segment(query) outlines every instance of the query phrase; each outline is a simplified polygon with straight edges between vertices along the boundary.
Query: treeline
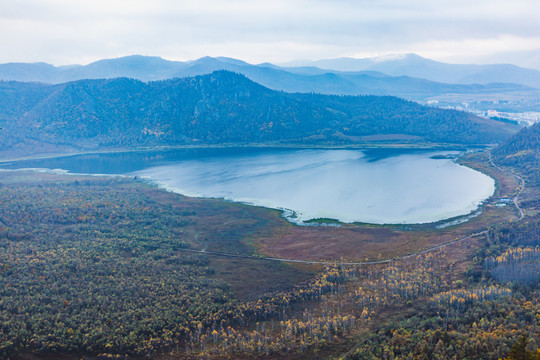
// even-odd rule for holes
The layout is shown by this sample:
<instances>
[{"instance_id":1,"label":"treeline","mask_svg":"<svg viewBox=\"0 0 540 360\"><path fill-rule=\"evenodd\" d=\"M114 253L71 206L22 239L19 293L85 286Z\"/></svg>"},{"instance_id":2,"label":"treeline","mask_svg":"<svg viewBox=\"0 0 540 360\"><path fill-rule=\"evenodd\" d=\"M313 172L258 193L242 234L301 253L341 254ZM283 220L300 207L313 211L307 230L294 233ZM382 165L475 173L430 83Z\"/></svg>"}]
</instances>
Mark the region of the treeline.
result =
<instances>
[{"instance_id":1,"label":"treeline","mask_svg":"<svg viewBox=\"0 0 540 360\"><path fill-rule=\"evenodd\" d=\"M195 332L189 334L185 346L185 353L196 358L203 358L210 355L218 357L236 355L258 356L272 354L302 352L318 349L347 334L357 326L357 317L347 312L343 312L343 302L337 307L335 299L344 297L347 290L347 282L359 274L357 267L337 266L327 266L313 280L296 286L293 290L238 305L234 311L233 326L224 327L223 323L219 325L214 324L210 327L199 326ZM370 316L366 310L359 314L358 320L366 319Z\"/></svg>"},{"instance_id":2,"label":"treeline","mask_svg":"<svg viewBox=\"0 0 540 360\"><path fill-rule=\"evenodd\" d=\"M499 282L508 282L525 284L529 287L536 287L540 278L540 215L535 215L524 219L523 221L517 223L503 224L491 228L488 233L486 247L477 251L477 258L483 260L483 266L478 262L475 269L469 269L469 274L477 279L483 274L482 270L487 270L488 274Z\"/></svg>"},{"instance_id":3,"label":"treeline","mask_svg":"<svg viewBox=\"0 0 540 360\"><path fill-rule=\"evenodd\" d=\"M27 183L9 182L0 185L0 337L0 357L30 352L42 353L86 353L104 358L131 357L152 357L164 351L174 350L195 355L210 352L214 354L241 352L251 354L312 349L348 332L355 326L354 318L341 313L333 306L323 313L307 314L309 322L294 318L296 307L306 303L320 304L326 297L343 293L348 279L359 274L360 269L329 266L309 282L299 284L291 290L262 297L255 301L240 303L234 296L227 283L211 278L213 271L206 256L180 251L188 245L184 228L192 222L193 212L182 211L155 201L131 181L121 178L99 179L94 180L36 181ZM280 335L265 333L275 323ZM299 337L284 336L291 331Z\"/></svg>"},{"instance_id":4,"label":"treeline","mask_svg":"<svg viewBox=\"0 0 540 360\"><path fill-rule=\"evenodd\" d=\"M408 259L395 261L391 264L372 267L350 266L344 265L326 266L320 274L310 282L298 286L292 291L238 306L237 311L238 316L234 321L242 327L199 327L196 332L189 334L189 341L185 347L185 352L194 357L201 358L212 355L218 357L237 355L259 356L273 354L317 351L334 342L341 340L356 329L370 323L374 314L379 310L413 300L425 295L451 288L453 283L452 263L446 260L446 252L441 252L419 255Z\"/></svg>"},{"instance_id":5,"label":"treeline","mask_svg":"<svg viewBox=\"0 0 540 360\"><path fill-rule=\"evenodd\" d=\"M429 253L416 256L410 259L404 259L390 264L381 269L370 269L367 273L366 278L360 282L360 286L355 291L356 302L364 307L368 304L376 307L386 306L405 301L410 301L420 297L428 295L445 290L450 288L452 284L452 270L453 264L446 260L446 252L439 252L437 253Z\"/></svg>"},{"instance_id":6,"label":"treeline","mask_svg":"<svg viewBox=\"0 0 540 360\"><path fill-rule=\"evenodd\" d=\"M515 223L503 224L490 228L486 238L475 252L473 262L465 272L466 277L451 282L438 280L434 274L444 274L447 270L418 269L418 279L425 278L421 283L428 283L426 295L431 296L428 301L409 299L409 306L401 310L405 314L381 319L384 323L367 333L344 358L351 359L531 359L540 359L540 351L538 345L540 303L537 296L539 269L538 246L540 242L540 216L536 215ZM393 284L382 277L373 282L372 289L385 289L384 284ZM417 269L405 271L391 271L391 266L386 270L402 278L413 275ZM391 286L384 292L386 298L394 296L395 292L387 290L396 288ZM459 277L463 273L459 271L455 274ZM407 283L416 283L411 279ZM390 304L399 305L399 301ZM423 293L419 287L417 292Z\"/></svg>"},{"instance_id":7,"label":"treeline","mask_svg":"<svg viewBox=\"0 0 540 360\"><path fill-rule=\"evenodd\" d=\"M253 82L241 75L225 71L219 71L208 75L146 83L124 78L108 80L83 80L57 85L0 82L0 142L3 150L21 149L32 144L45 144L86 149L156 145L276 143L314 144L325 143L339 144L361 142L361 136L392 134L407 135L401 141L441 142L463 144L500 142L514 132L514 126L481 119L463 112L426 107L394 97L386 96L330 96L310 94L291 94L271 90Z\"/></svg>"},{"instance_id":8,"label":"treeline","mask_svg":"<svg viewBox=\"0 0 540 360\"><path fill-rule=\"evenodd\" d=\"M486 267L494 278L501 282L520 282L532 285L534 286L540 279L540 247L533 248L529 247L521 248L511 248L499 256L486 258L485 263Z\"/></svg>"},{"instance_id":9,"label":"treeline","mask_svg":"<svg viewBox=\"0 0 540 360\"><path fill-rule=\"evenodd\" d=\"M447 293L433 299L428 307L423 304L413 305L406 317L396 322L391 321L382 325L375 331L365 336L349 354L346 359L459 359L466 360L489 359L497 360L506 357L510 352L512 347L518 340L518 335L524 335L532 340L536 339L540 330L535 318L540 310L540 306L537 301L528 301L518 294L511 296L507 294L509 290L499 289L495 296L482 300L474 295L480 291L490 291L484 289ZM538 345L534 340L526 348L531 353L536 354ZM456 296L455 300L440 301L442 296Z\"/></svg>"},{"instance_id":10,"label":"treeline","mask_svg":"<svg viewBox=\"0 0 540 360\"><path fill-rule=\"evenodd\" d=\"M352 333L356 334L363 329L370 329L343 358L358 359L499 359L508 355L521 334L533 339L540 330L536 317L540 303L529 295L495 285L467 283L460 279L460 270L455 269L455 262L448 251L438 251L376 266L362 267L345 265L326 268L317 280L284 296L281 301L278 297L271 301L276 311L269 314L265 309L268 299L257 301L260 316L240 327L202 328L191 336L184 350L177 353L180 358L185 353L194 358L204 358L281 356L288 353L311 353L323 351L328 344L345 341ZM538 345L531 341L526 350L536 354ZM334 273L326 287L321 287L320 280ZM462 251L467 248L465 244L456 244L450 251ZM394 308L403 313L396 316Z\"/></svg>"}]
</instances>

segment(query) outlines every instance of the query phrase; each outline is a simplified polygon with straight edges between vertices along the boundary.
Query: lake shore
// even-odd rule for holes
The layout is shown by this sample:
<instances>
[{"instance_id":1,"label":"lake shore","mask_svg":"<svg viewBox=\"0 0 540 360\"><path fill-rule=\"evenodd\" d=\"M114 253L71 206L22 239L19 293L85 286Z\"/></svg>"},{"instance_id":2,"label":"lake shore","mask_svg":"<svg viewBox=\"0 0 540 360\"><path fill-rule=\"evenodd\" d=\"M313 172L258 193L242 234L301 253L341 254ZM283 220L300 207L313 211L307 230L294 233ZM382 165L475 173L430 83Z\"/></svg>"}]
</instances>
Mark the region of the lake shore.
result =
<instances>
[{"instance_id":1,"label":"lake shore","mask_svg":"<svg viewBox=\"0 0 540 360\"><path fill-rule=\"evenodd\" d=\"M457 149L439 146L432 148L387 148L333 148L293 147L202 147L159 150L148 149L137 151L86 153L74 159L64 156L23 160L13 164L3 163L4 168L34 168L63 169L78 174L119 174L146 177L163 187L183 195L226 199L285 211L285 217L292 222L305 226L304 221L322 218L333 218L345 223L408 224L435 223L470 215L480 204L478 198L466 206L466 210L459 210L465 205L453 205L453 210L446 209L445 204L456 203L456 199L471 196L472 183L464 187L453 196L437 199L472 176L477 179L479 174L475 175L463 168L456 167L448 156L434 157L429 153L452 149L454 158ZM407 217L389 212L397 202L410 203ZM192 170L174 175L179 169L173 166L158 170L162 166L178 163L188 161L181 167ZM357 194L359 206L351 204L351 194ZM425 193L432 187L442 187L429 196ZM190 179L202 170L206 175L199 179ZM425 182L421 187L427 188L416 195L414 189ZM256 189L256 185L267 179L273 179ZM233 182L219 189L224 180ZM225 178L215 177L219 174L226 174ZM384 214L376 215L379 207ZM208 176L213 176L214 180L207 182ZM450 177L454 179L444 186ZM276 188L275 182L283 183ZM284 177L278 174L285 171ZM270 191L273 195L264 196ZM312 202L319 198L318 204ZM300 192L305 194L298 198Z\"/></svg>"},{"instance_id":2,"label":"lake shore","mask_svg":"<svg viewBox=\"0 0 540 360\"><path fill-rule=\"evenodd\" d=\"M438 143L379 143L367 142L365 143L343 144L278 144L266 143L262 144L258 143L234 144L214 144L198 145L194 144L186 145L168 145L128 148L114 148L98 150L84 150L64 152L54 152L42 154L19 155L15 155L8 157L3 157L0 153L0 163L35 160L95 154L108 154L121 153L161 151L187 149L253 148L300 149L382 149L386 148L397 149L428 149L440 150L453 149L458 150L477 149L481 149L492 146L484 144L471 145Z\"/></svg>"},{"instance_id":3,"label":"lake shore","mask_svg":"<svg viewBox=\"0 0 540 360\"><path fill-rule=\"evenodd\" d=\"M484 204L482 213L466 222L439 229L432 224L416 225L406 225L344 224L340 227L330 226L297 226L282 219L278 221L281 211L216 199L191 198L166 191L157 187L135 181L133 185L156 197L167 199L174 205L179 198L194 204L206 204L201 209L201 215L217 204L230 204L227 209L242 209L238 214L237 220L212 223L215 229L202 226L197 232L199 240L211 241L211 245L200 244L200 250L208 246L209 251L231 252L222 242L222 233L218 229L245 224L244 214L258 213L275 222L272 227L253 233L246 238L238 238L263 255L274 257L305 260L318 260L329 261L338 260L345 254L349 261L361 261L391 258L423 249L440 245L471 234L480 232L493 225L518 219L512 206L500 208L493 205L497 198L511 195L515 187L515 179L491 167L481 152L468 155L467 162L459 160L468 166L488 174L497 180L496 194ZM99 177L86 177L82 175L68 175L30 172L26 171L19 174L3 173L14 181L27 181L25 177L30 176L37 181L54 179L62 183L71 183L88 179L99 179ZM194 242L195 249L199 248L198 242ZM203 235L211 231L213 236ZM132 178L124 180L134 182Z\"/></svg>"}]
</instances>

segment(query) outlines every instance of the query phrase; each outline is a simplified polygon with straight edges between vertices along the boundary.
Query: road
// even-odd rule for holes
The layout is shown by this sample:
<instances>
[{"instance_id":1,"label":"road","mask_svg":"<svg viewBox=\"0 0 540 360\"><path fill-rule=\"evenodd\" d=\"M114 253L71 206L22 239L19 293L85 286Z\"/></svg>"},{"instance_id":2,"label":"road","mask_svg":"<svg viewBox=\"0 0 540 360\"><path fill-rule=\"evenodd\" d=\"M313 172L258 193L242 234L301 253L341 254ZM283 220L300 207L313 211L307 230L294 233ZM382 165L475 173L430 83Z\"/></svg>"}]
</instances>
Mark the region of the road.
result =
<instances>
[{"instance_id":1,"label":"road","mask_svg":"<svg viewBox=\"0 0 540 360\"><path fill-rule=\"evenodd\" d=\"M493 162L491 152L488 152L489 156L489 161L491 165L499 170L512 176L518 179L520 183L520 188L513 200L513 202L520 215L519 220L523 219L525 215L525 214L524 210L520 207L518 202L519 198L519 197L523 192L525 188L525 180L520 176L516 174L511 171L504 169L500 167Z\"/></svg>"}]
</instances>

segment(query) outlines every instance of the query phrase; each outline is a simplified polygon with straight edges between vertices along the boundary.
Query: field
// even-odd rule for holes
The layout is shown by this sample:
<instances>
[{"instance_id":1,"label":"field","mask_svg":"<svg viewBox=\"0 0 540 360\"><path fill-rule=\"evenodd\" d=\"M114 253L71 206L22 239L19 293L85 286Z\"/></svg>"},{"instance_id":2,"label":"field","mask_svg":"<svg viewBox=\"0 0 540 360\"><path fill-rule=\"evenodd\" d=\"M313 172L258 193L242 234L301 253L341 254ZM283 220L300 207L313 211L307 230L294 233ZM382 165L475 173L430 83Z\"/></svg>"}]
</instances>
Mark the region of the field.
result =
<instances>
[{"instance_id":1,"label":"field","mask_svg":"<svg viewBox=\"0 0 540 360\"><path fill-rule=\"evenodd\" d=\"M539 310L538 299L490 279L482 261L509 249L512 242L503 236L509 232L503 224L519 219L514 206L495 207L501 197L513 198L518 190L518 179L489 165L487 156L476 153L461 159L462 163L492 175L497 181L497 193L484 205L482 213L464 223L438 228L443 223L408 226L381 226L358 224L335 226L295 226L282 219L278 211L219 200L191 198L170 193L131 178L70 176L22 171L0 171L0 357L15 359L61 358L229 358L282 358L297 359L328 358L338 355L357 360L369 351L381 358L401 358L397 354L425 358L443 350L463 359L473 355L478 337L490 336L488 352L492 359L506 355L521 333L530 337L538 333L538 324L526 314ZM503 299L501 312L510 326L521 326L521 332L507 330L494 334L503 320L488 317L490 306L479 293ZM359 262L392 259L389 263L369 265L309 264L267 260L268 256L288 259ZM434 251L399 259L401 256L465 238L490 228L489 232ZM447 294L463 298L466 305L457 312L453 304L440 302ZM524 223L522 233L536 234L537 218ZM433 343L417 349L412 344L427 333ZM487 317L481 329L470 320L479 314ZM464 349L448 348L448 343L460 340ZM427 329L440 328L446 335L431 333ZM536 188L525 191L530 203ZM380 343L392 344L384 352ZM231 257L214 253L245 256Z\"/></svg>"}]
</instances>

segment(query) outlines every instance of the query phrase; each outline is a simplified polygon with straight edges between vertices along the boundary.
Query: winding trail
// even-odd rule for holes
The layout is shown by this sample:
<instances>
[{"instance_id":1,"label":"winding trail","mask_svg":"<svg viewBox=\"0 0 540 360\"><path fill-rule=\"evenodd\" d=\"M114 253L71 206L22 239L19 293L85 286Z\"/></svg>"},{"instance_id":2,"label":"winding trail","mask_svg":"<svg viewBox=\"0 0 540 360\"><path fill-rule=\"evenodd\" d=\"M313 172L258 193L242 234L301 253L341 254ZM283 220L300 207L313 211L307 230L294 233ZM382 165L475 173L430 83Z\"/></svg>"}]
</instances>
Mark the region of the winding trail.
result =
<instances>
[{"instance_id":1,"label":"winding trail","mask_svg":"<svg viewBox=\"0 0 540 360\"><path fill-rule=\"evenodd\" d=\"M290 263L294 263L322 265L370 265L388 263L397 260L404 259L436 250L477 237L486 235L489 230L485 230L438 245L389 259L359 262L320 261L310 260L290 259L273 257L255 256L209 251L207 251L207 245L203 250L185 249L179 249L180 251L203 254L222 257L235 258L270 261L274 261ZM495 164L492 159L491 152L488 151L489 161L493 167L516 178L520 181L520 188L513 200L513 202L520 215L519 220L523 219L525 215L524 211L519 205L518 201L525 188L525 182L522 177L508 170L503 169Z\"/></svg>"},{"instance_id":2,"label":"winding trail","mask_svg":"<svg viewBox=\"0 0 540 360\"><path fill-rule=\"evenodd\" d=\"M202 250L186 249L177 249L180 251L203 254L223 257L248 259L257 260L274 261L292 263L294 263L328 265L371 265L376 264L389 263L396 260L403 259L440 249L449 245L454 244L487 234L488 230L486 230L469 235L465 237L454 240L435 246L389 259L360 262L323 261L292 259L272 257L255 256L236 254L218 252Z\"/></svg>"}]
</instances>

